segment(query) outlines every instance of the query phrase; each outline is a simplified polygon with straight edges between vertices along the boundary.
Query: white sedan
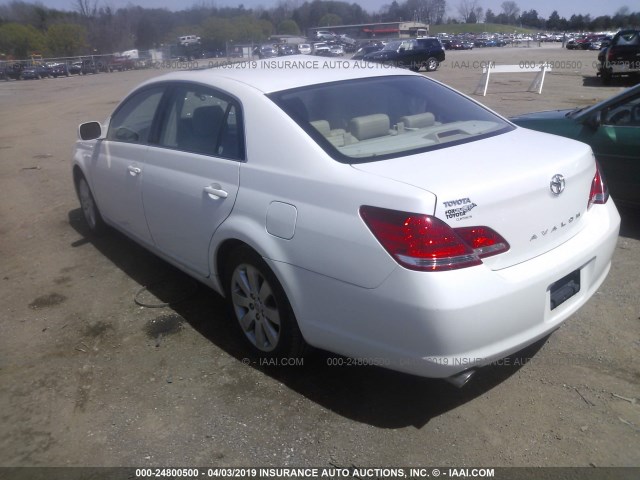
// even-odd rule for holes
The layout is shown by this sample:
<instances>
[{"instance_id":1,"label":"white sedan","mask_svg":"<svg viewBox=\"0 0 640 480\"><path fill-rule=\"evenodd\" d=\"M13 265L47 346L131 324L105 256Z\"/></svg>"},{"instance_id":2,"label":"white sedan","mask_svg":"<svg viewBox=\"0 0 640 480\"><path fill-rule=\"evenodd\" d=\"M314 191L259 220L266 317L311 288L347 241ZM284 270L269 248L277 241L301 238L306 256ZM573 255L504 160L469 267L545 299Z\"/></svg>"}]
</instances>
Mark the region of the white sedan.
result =
<instances>
[{"instance_id":1,"label":"white sedan","mask_svg":"<svg viewBox=\"0 0 640 480\"><path fill-rule=\"evenodd\" d=\"M294 55L278 69L260 61L239 68L170 73L146 82L129 94L103 124L92 122L81 124L73 158L73 177L85 219L96 234L109 224L226 297L250 348L264 357L296 357L309 345L385 367L422 376L445 378L461 386L477 368L518 351L553 331L591 297L608 275L621 221L588 145L520 128L443 84L409 71L347 61L328 66Z\"/></svg>"}]
</instances>

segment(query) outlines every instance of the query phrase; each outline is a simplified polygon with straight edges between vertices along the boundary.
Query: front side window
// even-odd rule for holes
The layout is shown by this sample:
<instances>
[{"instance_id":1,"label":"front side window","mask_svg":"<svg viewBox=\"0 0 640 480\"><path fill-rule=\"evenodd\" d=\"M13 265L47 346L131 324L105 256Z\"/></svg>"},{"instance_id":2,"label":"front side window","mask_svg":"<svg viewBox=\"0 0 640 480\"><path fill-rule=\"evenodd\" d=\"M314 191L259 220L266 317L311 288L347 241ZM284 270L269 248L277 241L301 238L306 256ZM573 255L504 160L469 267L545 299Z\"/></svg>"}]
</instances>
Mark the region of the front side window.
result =
<instances>
[{"instance_id":1,"label":"front side window","mask_svg":"<svg viewBox=\"0 0 640 480\"><path fill-rule=\"evenodd\" d=\"M152 123L164 92L164 87L153 87L134 94L124 102L114 113L110 122L107 138L108 140L131 143L143 144L147 142Z\"/></svg>"},{"instance_id":2,"label":"front side window","mask_svg":"<svg viewBox=\"0 0 640 480\"><path fill-rule=\"evenodd\" d=\"M607 109L604 113L603 123L606 125L615 126L621 126L636 127L640 126L640 96L635 97L620 104Z\"/></svg>"},{"instance_id":3,"label":"front side window","mask_svg":"<svg viewBox=\"0 0 640 480\"><path fill-rule=\"evenodd\" d=\"M176 86L172 94L167 110L164 123L161 129L159 141L160 146L206 155L215 156L239 160L244 159L244 153L240 110L236 101L223 94L199 85L184 84Z\"/></svg>"},{"instance_id":4,"label":"front side window","mask_svg":"<svg viewBox=\"0 0 640 480\"><path fill-rule=\"evenodd\" d=\"M456 92L444 86L420 76L385 76L315 85L271 94L270 98L291 117L333 158L344 163L358 163L402 156L469 142L511 131L514 127L501 118Z\"/></svg>"}]
</instances>

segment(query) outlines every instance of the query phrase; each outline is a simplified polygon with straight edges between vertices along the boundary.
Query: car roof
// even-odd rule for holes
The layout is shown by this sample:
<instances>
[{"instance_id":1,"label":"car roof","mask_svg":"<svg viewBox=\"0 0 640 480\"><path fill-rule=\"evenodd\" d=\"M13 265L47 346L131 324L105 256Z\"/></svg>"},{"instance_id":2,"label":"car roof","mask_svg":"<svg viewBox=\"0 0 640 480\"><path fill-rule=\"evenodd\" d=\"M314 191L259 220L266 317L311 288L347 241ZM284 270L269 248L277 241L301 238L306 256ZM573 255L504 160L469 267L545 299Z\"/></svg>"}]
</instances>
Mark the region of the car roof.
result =
<instances>
[{"instance_id":1,"label":"car roof","mask_svg":"<svg viewBox=\"0 0 640 480\"><path fill-rule=\"evenodd\" d=\"M262 60L240 62L207 69L174 72L151 79L143 84L145 86L168 81L189 81L214 86L221 80L235 83L239 86L251 87L266 94L301 87L346 80L394 75L423 76L404 69L397 68L382 64L342 59L316 58L305 55L293 55L283 59L277 58Z\"/></svg>"}]
</instances>

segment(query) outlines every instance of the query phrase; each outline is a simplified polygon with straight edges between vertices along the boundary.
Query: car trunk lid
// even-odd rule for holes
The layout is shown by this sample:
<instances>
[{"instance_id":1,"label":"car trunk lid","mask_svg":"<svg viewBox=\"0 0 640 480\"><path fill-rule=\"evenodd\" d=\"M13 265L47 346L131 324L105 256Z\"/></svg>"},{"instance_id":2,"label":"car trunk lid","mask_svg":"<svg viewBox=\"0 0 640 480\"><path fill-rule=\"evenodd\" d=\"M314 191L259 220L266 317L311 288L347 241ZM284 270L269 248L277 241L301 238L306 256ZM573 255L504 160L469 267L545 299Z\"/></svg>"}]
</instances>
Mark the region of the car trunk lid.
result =
<instances>
[{"instance_id":1,"label":"car trunk lid","mask_svg":"<svg viewBox=\"0 0 640 480\"><path fill-rule=\"evenodd\" d=\"M352 165L357 169L389 178L427 190L436 195L438 200L434 212L414 212L434 215L453 227L488 226L505 238L511 247L507 252L483 260L492 269L505 268L545 253L570 239L584 228L591 185L595 172L595 161L589 146L572 140L519 128L511 132L479 141L400 158Z\"/></svg>"}]
</instances>

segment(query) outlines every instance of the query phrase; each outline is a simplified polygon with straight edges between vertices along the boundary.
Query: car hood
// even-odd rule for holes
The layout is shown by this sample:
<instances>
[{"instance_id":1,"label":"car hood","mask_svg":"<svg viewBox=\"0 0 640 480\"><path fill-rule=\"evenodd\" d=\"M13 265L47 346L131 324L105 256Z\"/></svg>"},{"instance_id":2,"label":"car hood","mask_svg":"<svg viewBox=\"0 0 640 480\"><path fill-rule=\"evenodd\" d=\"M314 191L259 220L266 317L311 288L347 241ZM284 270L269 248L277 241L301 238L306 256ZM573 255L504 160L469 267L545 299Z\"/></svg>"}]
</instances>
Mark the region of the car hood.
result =
<instances>
[{"instance_id":1,"label":"car hood","mask_svg":"<svg viewBox=\"0 0 640 480\"><path fill-rule=\"evenodd\" d=\"M519 115L509 118L515 123L522 120L546 120L561 119L570 118L566 116L575 109L566 109L562 110L555 110L536 112Z\"/></svg>"},{"instance_id":2,"label":"car hood","mask_svg":"<svg viewBox=\"0 0 640 480\"><path fill-rule=\"evenodd\" d=\"M589 145L560 137L519 128L510 132L485 139L415 155L388 160L352 165L357 169L389 178L429 191L438 197L435 212L420 212L433 214L453 227L488 226L504 237L511 247L508 252L485 259L485 263L494 269L506 268L542 254L565 242L578 233L583 227L591 185L595 172L595 161ZM565 188L559 196L551 191L552 178L556 175L563 175Z\"/></svg>"}]
</instances>

